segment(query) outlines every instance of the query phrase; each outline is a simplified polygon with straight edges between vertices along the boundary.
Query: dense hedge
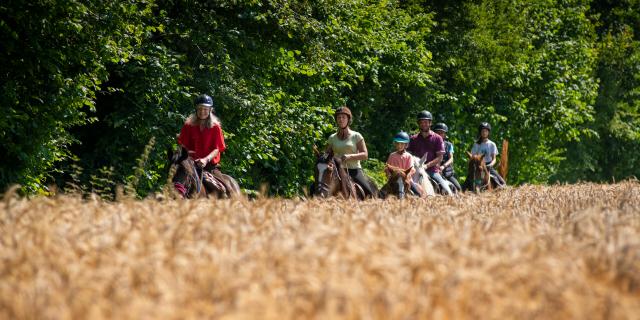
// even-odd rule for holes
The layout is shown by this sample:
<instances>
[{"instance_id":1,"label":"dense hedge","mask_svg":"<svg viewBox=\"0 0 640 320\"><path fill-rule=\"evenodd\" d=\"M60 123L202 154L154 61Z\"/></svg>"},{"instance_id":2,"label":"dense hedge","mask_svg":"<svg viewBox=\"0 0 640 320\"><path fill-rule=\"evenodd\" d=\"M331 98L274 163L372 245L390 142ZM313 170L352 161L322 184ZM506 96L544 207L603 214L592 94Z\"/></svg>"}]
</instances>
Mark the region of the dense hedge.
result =
<instances>
[{"instance_id":1,"label":"dense hedge","mask_svg":"<svg viewBox=\"0 0 640 320\"><path fill-rule=\"evenodd\" d=\"M142 196L161 188L168 181L164 150L175 143L175 137L184 119L193 109L192 96L207 92L214 97L229 147L223 158L223 169L238 178L244 188L254 190L268 184L271 194L290 196L301 193L312 180L313 145L321 145L334 129L332 109L346 103L355 113L354 129L363 132L372 158L366 168L377 168L391 150L390 138L397 130L416 131L414 114L426 108L451 127L450 137L458 149L457 170L463 172L463 151L469 149L481 119L493 123L493 141L510 140L510 182L514 184L585 180L604 181L640 175L640 167L635 165L640 154L639 108L640 64L638 1L613 2L605 1L368 1L188 1L184 0L126 1L7 1L0 4L0 65L1 106L0 129L0 187L20 182L25 193L46 193L50 184L112 194L116 185L125 184Z\"/></svg>"}]
</instances>

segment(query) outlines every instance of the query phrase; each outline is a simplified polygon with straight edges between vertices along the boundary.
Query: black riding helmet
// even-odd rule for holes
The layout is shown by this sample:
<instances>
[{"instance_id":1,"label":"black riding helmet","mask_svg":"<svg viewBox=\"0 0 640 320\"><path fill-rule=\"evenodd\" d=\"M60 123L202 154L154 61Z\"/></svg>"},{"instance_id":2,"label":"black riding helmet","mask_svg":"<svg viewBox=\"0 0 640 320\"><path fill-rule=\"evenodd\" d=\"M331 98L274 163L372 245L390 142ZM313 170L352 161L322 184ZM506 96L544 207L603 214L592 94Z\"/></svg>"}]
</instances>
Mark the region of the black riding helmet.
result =
<instances>
[{"instance_id":1,"label":"black riding helmet","mask_svg":"<svg viewBox=\"0 0 640 320\"><path fill-rule=\"evenodd\" d=\"M209 107L213 107L213 102L212 98L209 95L203 94L201 95L200 95L194 100L194 104L197 108L198 105L203 105Z\"/></svg>"},{"instance_id":2,"label":"black riding helmet","mask_svg":"<svg viewBox=\"0 0 640 320\"><path fill-rule=\"evenodd\" d=\"M425 110L421 111L417 114L417 121L424 120L433 120L432 114L428 111Z\"/></svg>"},{"instance_id":3,"label":"black riding helmet","mask_svg":"<svg viewBox=\"0 0 640 320\"><path fill-rule=\"evenodd\" d=\"M442 131L446 133L448 132L448 128L446 124L442 123L436 123L432 128L433 131Z\"/></svg>"},{"instance_id":4,"label":"black riding helmet","mask_svg":"<svg viewBox=\"0 0 640 320\"><path fill-rule=\"evenodd\" d=\"M487 122L481 122L478 128L479 133L482 129L488 129L486 130L491 131L491 125Z\"/></svg>"}]
</instances>

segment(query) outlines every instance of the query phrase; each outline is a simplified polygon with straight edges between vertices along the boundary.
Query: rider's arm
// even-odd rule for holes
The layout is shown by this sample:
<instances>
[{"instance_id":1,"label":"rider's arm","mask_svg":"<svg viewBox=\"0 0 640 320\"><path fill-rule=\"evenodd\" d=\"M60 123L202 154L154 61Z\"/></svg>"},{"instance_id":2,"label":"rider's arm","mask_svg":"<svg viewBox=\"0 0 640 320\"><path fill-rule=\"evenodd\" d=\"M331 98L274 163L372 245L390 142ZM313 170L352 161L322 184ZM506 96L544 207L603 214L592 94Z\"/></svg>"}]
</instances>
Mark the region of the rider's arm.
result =
<instances>
[{"instance_id":1,"label":"rider's arm","mask_svg":"<svg viewBox=\"0 0 640 320\"><path fill-rule=\"evenodd\" d=\"M413 175L414 175L416 171L414 167L411 167L411 169L407 175L407 180L411 180Z\"/></svg>"},{"instance_id":2,"label":"rider's arm","mask_svg":"<svg viewBox=\"0 0 640 320\"><path fill-rule=\"evenodd\" d=\"M492 155L492 161L488 164L487 165L491 167L493 167L495 165L496 161L496 155L494 152Z\"/></svg>"},{"instance_id":3,"label":"rider's arm","mask_svg":"<svg viewBox=\"0 0 640 320\"><path fill-rule=\"evenodd\" d=\"M450 157L449 158L442 166L445 168L451 165L453 161L453 153L450 153Z\"/></svg>"},{"instance_id":4,"label":"rider's arm","mask_svg":"<svg viewBox=\"0 0 640 320\"><path fill-rule=\"evenodd\" d=\"M219 153L219 149L216 148L209 154L205 157L207 163L212 161Z\"/></svg>"},{"instance_id":5,"label":"rider's arm","mask_svg":"<svg viewBox=\"0 0 640 320\"><path fill-rule=\"evenodd\" d=\"M431 167L436 166L440 164L443 158L443 152L439 152L437 153L436 154L436 158L435 158L431 161L425 164L425 169L427 169Z\"/></svg>"}]
</instances>

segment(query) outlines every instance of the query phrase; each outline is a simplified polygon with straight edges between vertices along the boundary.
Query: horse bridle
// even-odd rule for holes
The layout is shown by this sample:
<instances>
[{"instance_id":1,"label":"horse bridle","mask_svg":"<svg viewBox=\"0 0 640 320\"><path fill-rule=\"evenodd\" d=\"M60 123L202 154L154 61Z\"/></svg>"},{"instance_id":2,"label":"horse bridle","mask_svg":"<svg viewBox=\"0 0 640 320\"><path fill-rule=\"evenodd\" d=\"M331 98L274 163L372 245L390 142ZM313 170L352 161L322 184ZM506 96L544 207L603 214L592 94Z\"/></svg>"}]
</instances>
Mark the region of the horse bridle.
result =
<instances>
[{"instance_id":1,"label":"horse bridle","mask_svg":"<svg viewBox=\"0 0 640 320\"><path fill-rule=\"evenodd\" d=\"M490 183L490 179L489 178L487 183L484 183L485 180L487 180L485 176L487 172L484 170L482 170L482 168L481 164L474 163L473 178L473 185L482 189L486 189L487 188L489 183ZM477 173L479 170L481 173L480 177L478 180Z\"/></svg>"}]
</instances>

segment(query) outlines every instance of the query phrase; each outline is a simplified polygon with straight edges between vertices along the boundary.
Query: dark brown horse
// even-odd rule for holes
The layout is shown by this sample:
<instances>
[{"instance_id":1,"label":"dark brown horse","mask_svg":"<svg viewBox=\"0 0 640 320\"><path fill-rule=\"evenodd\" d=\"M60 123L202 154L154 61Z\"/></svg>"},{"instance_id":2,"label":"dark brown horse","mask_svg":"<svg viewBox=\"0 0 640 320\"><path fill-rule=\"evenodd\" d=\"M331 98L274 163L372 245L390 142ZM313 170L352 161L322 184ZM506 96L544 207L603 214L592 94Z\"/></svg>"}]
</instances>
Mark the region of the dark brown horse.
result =
<instances>
[{"instance_id":1,"label":"dark brown horse","mask_svg":"<svg viewBox=\"0 0 640 320\"><path fill-rule=\"evenodd\" d=\"M323 197L340 196L346 199L357 199L362 200L366 198L365 192L362 187L353 181L348 172L345 166L343 166L340 159L334 157L333 153L327 152L320 154L314 146L314 152L317 158L314 170L314 183L312 195L318 197ZM373 182L369 181L371 188L374 192L373 196L376 197L378 192L377 188Z\"/></svg>"},{"instance_id":2,"label":"dark brown horse","mask_svg":"<svg viewBox=\"0 0 640 320\"><path fill-rule=\"evenodd\" d=\"M468 168L467 177L465 183L467 187L467 190L470 190L476 193L487 190L492 190L493 186L491 182L491 176L484 160L484 154L473 155L467 151L467 155L469 159L468 164Z\"/></svg>"},{"instance_id":3,"label":"dark brown horse","mask_svg":"<svg viewBox=\"0 0 640 320\"><path fill-rule=\"evenodd\" d=\"M341 196L346 199L352 198L363 199L364 197L364 192L360 186L353 182L344 166L342 166L341 161L333 156L331 152L326 152L318 155L315 167L315 185L313 195L325 198L332 196Z\"/></svg>"},{"instance_id":4,"label":"dark brown horse","mask_svg":"<svg viewBox=\"0 0 640 320\"><path fill-rule=\"evenodd\" d=\"M170 165L176 165L176 170L173 179L175 189L182 197L189 198L196 198L214 196L218 198L229 198L237 196L241 194L240 188L235 179L225 174L220 174L219 177L199 167L189 153L183 146L175 150L170 148L166 151Z\"/></svg>"}]
</instances>

